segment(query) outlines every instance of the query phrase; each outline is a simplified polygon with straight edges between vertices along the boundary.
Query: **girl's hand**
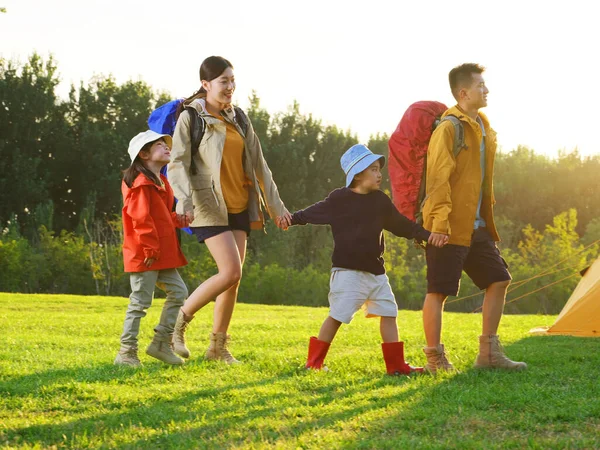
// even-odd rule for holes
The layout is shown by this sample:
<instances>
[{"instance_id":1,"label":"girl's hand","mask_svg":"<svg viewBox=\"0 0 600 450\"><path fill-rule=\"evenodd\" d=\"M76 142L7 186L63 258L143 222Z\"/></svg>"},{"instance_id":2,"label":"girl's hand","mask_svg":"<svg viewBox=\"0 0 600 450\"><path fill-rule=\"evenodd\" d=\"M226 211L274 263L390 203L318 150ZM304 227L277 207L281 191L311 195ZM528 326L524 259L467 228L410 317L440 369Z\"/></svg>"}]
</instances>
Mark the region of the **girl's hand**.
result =
<instances>
[{"instance_id":1,"label":"girl's hand","mask_svg":"<svg viewBox=\"0 0 600 450\"><path fill-rule=\"evenodd\" d=\"M187 220L187 224L189 224L185 226L187 226L193 222L194 220L194 214L193 210L191 210L185 212L185 216Z\"/></svg>"},{"instance_id":2,"label":"girl's hand","mask_svg":"<svg viewBox=\"0 0 600 450\"><path fill-rule=\"evenodd\" d=\"M153 263L154 263L155 259L153 258L145 258L144 261L144 265L145 263L146 267L150 268Z\"/></svg>"},{"instance_id":3,"label":"girl's hand","mask_svg":"<svg viewBox=\"0 0 600 450\"><path fill-rule=\"evenodd\" d=\"M188 218L186 214L182 214L182 215L177 214L177 219L179 223L182 228L185 227L189 226L190 222L191 223L188 219Z\"/></svg>"}]
</instances>

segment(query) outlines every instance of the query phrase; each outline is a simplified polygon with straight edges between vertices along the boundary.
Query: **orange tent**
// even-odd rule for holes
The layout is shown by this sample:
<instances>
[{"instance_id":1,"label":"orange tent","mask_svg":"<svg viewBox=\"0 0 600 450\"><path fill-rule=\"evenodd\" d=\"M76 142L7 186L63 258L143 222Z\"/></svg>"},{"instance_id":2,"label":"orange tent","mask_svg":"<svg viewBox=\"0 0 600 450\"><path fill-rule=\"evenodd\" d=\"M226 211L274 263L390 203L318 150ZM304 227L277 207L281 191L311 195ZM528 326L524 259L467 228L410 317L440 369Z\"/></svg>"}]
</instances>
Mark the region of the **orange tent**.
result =
<instances>
[{"instance_id":1,"label":"orange tent","mask_svg":"<svg viewBox=\"0 0 600 450\"><path fill-rule=\"evenodd\" d=\"M556 335L591 336L600 337L600 259L599 257L586 272L562 310L555 322L551 327L541 327L533 329L529 332L535 334Z\"/></svg>"}]
</instances>

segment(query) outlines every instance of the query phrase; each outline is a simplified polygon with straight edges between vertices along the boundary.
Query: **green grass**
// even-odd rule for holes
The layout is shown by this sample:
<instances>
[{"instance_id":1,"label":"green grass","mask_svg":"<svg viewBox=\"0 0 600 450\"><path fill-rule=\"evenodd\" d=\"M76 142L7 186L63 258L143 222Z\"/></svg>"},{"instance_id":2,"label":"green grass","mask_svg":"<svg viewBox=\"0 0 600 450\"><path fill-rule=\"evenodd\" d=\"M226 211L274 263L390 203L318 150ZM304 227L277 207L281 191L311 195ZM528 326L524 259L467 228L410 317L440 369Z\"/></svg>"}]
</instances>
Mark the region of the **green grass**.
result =
<instances>
[{"instance_id":1,"label":"green grass","mask_svg":"<svg viewBox=\"0 0 600 450\"><path fill-rule=\"evenodd\" d=\"M357 316L351 325L342 327L327 357L330 373L303 370L309 336L316 334L327 313L326 308L286 307L238 304L231 329L233 354L245 363L234 368L201 359L207 343L213 308L199 312L188 335L193 358L182 367L167 367L140 352L144 366L138 370L113 366L127 302L126 298L0 294L0 447L5 448L409 448L600 448L600 340L592 338L534 337L527 335L530 327L553 324L553 316L504 316L500 333L509 356L529 363L527 372L473 371L481 317L475 314L445 314L444 339L451 358L461 373L449 376L385 377L377 321ZM410 362L423 365L421 317L419 312L401 311L398 322ZM163 300L157 300L142 323L140 348L146 348L159 315Z\"/></svg>"}]
</instances>

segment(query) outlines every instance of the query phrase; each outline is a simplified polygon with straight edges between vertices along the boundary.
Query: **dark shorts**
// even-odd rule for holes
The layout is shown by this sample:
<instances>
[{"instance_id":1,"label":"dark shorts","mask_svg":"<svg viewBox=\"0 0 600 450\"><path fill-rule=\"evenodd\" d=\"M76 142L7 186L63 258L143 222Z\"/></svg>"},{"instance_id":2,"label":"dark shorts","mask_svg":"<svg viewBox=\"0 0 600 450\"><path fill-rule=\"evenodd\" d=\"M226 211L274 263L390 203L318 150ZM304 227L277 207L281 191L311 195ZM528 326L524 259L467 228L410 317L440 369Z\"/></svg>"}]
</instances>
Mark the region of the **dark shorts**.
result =
<instances>
[{"instance_id":1,"label":"dark shorts","mask_svg":"<svg viewBox=\"0 0 600 450\"><path fill-rule=\"evenodd\" d=\"M248 210L246 210L240 213L228 214L228 226L214 226L190 227L191 231L196 237L199 243L205 243L205 240L228 231L239 230L245 231L249 237L250 233L250 222Z\"/></svg>"},{"instance_id":2,"label":"dark shorts","mask_svg":"<svg viewBox=\"0 0 600 450\"><path fill-rule=\"evenodd\" d=\"M485 228L480 228L474 231L470 247L449 244L441 248L434 247L429 244L426 248L428 293L437 293L449 296L456 296L459 290L462 271L464 270L478 288L483 290L495 282L510 281L512 278L508 270L508 265L501 256L496 244L489 233Z\"/></svg>"}]
</instances>

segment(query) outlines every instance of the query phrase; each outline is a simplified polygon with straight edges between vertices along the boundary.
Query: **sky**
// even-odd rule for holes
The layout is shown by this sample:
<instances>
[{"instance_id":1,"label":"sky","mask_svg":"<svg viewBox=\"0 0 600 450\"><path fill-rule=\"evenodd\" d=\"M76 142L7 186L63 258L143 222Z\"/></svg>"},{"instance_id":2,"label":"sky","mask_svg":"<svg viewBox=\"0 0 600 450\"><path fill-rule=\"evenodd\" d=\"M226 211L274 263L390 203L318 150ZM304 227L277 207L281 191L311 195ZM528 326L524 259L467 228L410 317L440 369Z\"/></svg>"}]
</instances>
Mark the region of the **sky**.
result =
<instances>
[{"instance_id":1,"label":"sky","mask_svg":"<svg viewBox=\"0 0 600 450\"><path fill-rule=\"evenodd\" d=\"M189 96L199 87L198 69L204 57L222 55L234 64L237 86L234 101L243 108L248 105L248 97L254 90L269 113L283 112L296 100L301 112L355 133L363 143L375 132L392 133L409 104L421 100L438 100L451 107L454 101L449 90L447 75L451 68L464 62L475 62L486 66L484 77L490 91L486 113L498 134L500 149L507 152L522 144L551 157L577 148L582 155L600 155L600 140L597 136L600 95L600 65L597 46L600 41L600 31L593 1L481 0L477 1L331 0L197 1L133 0L0 0L7 13L0 15L0 57L24 62L35 51L45 57L52 54L57 61L61 82L58 92L65 99L71 84L87 83L95 75L113 75L118 82L142 79L155 89L169 92L174 98Z\"/></svg>"}]
</instances>

